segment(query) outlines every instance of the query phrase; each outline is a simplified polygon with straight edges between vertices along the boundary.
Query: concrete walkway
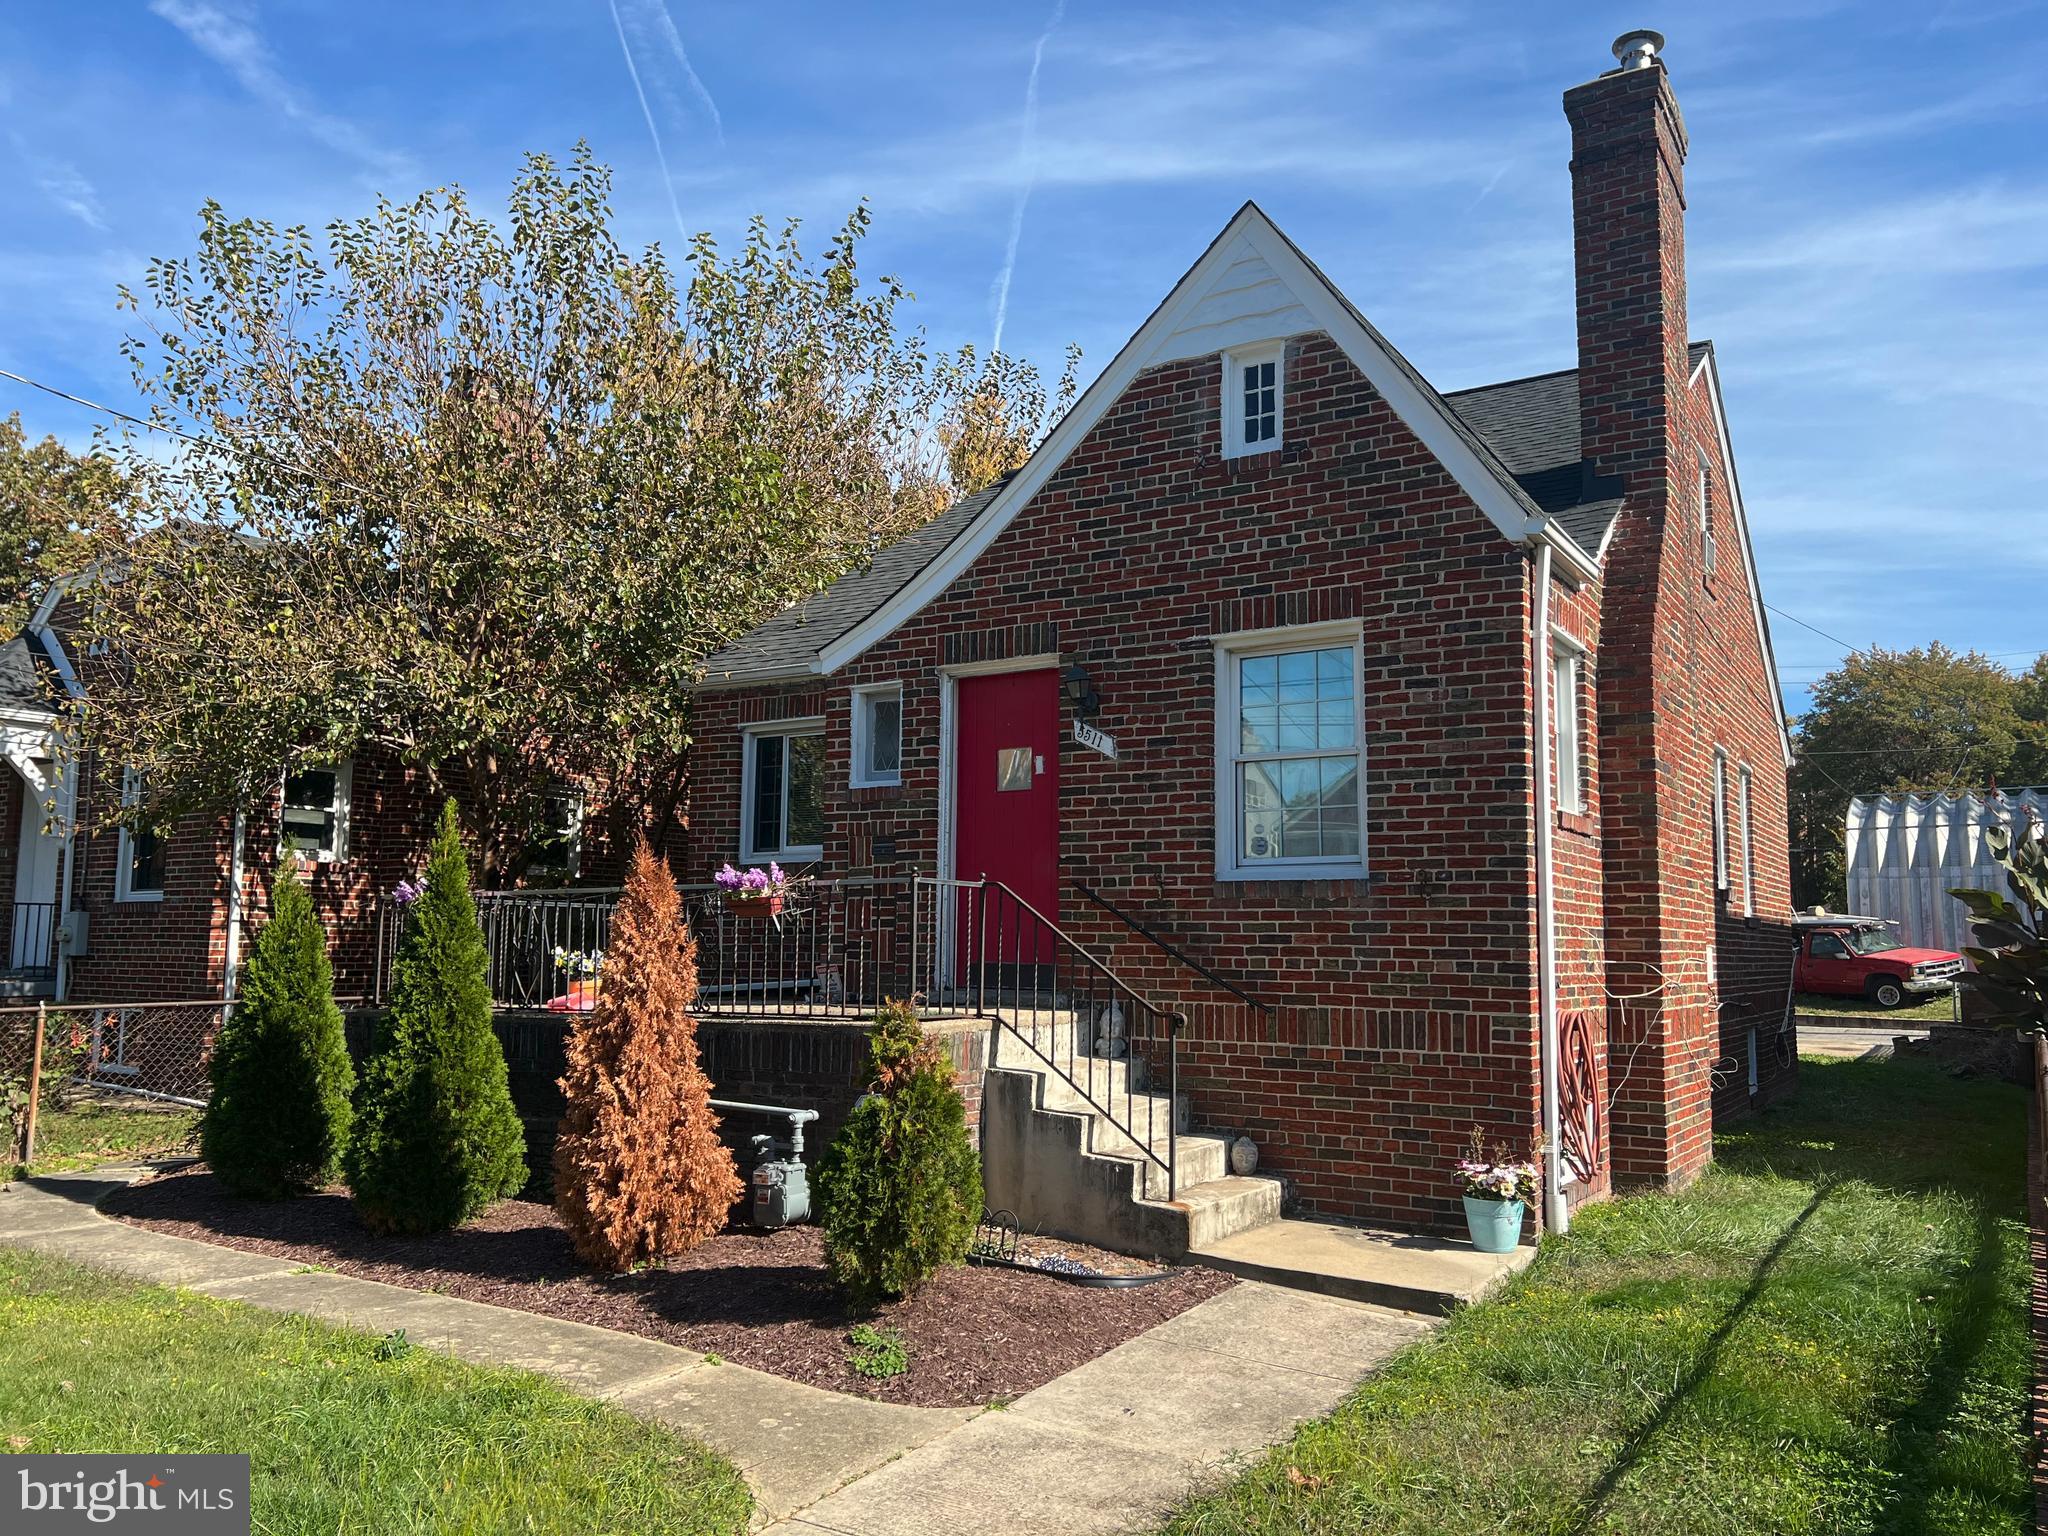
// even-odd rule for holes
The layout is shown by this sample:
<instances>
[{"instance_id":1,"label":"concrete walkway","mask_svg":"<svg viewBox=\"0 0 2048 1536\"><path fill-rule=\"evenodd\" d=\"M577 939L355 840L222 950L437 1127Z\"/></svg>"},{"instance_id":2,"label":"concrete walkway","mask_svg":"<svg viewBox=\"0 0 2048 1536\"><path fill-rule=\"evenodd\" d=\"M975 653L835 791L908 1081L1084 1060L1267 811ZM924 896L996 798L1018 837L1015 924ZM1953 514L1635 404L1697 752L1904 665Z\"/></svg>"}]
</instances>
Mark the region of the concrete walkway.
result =
<instances>
[{"instance_id":1,"label":"concrete walkway","mask_svg":"<svg viewBox=\"0 0 2048 1536\"><path fill-rule=\"evenodd\" d=\"M1297 1421L1331 1409L1359 1378L1430 1327L1424 1319L1246 1282L997 1410L904 1408L814 1388L633 1335L315 1270L272 1257L137 1229L99 1215L96 1201L147 1172L127 1167L37 1178L0 1189L0 1241L157 1282L383 1334L402 1327L408 1339L472 1362L532 1370L709 1444L740 1466L756 1498L755 1524L785 1536L903 1536L1013 1530L1111 1534L1144 1525L1241 1458L1284 1436Z\"/></svg>"}]
</instances>

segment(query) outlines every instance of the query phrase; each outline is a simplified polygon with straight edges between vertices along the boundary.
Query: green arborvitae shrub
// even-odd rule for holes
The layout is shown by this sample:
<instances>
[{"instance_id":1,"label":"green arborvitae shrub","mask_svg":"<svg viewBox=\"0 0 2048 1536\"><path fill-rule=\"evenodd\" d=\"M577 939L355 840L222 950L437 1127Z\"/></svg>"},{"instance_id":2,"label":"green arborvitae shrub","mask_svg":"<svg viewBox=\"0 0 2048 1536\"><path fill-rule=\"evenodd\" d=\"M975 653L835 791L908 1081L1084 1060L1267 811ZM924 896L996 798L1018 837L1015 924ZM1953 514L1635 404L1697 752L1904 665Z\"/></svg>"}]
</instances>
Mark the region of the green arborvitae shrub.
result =
<instances>
[{"instance_id":1,"label":"green arborvitae shrub","mask_svg":"<svg viewBox=\"0 0 2048 1536\"><path fill-rule=\"evenodd\" d=\"M237 999L218 1035L210 1061L211 1094L199 1130L201 1153L223 1186L245 1196L274 1200L321 1187L337 1177L350 1134L353 1073L335 1000L326 937L306 889L288 863L272 882L269 919L258 932L240 977Z\"/></svg>"},{"instance_id":2,"label":"green arborvitae shrub","mask_svg":"<svg viewBox=\"0 0 2048 1536\"><path fill-rule=\"evenodd\" d=\"M355 1098L356 1119L346 1161L347 1178L360 1217L373 1231L415 1233L451 1229L499 1198L516 1193L527 1181L522 1127L510 1096L504 1053L492 1029L485 946L473 900L453 801L445 805L421 896L410 906L394 963L390 1009L377 1030Z\"/></svg>"},{"instance_id":3,"label":"green arborvitae shrub","mask_svg":"<svg viewBox=\"0 0 2048 1536\"><path fill-rule=\"evenodd\" d=\"M942 1267L963 1262L983 1205L980 1164L966 1127L964 1102L953 1084L951 1064L937 1046L926 1040L911 1005L892 1002L883 1009L870 1036L876 1075L875 1089L856 1108L821 1160L817 1179L827 1263L858 1306L908 1294Z\"/></svg>"}]
</instances>

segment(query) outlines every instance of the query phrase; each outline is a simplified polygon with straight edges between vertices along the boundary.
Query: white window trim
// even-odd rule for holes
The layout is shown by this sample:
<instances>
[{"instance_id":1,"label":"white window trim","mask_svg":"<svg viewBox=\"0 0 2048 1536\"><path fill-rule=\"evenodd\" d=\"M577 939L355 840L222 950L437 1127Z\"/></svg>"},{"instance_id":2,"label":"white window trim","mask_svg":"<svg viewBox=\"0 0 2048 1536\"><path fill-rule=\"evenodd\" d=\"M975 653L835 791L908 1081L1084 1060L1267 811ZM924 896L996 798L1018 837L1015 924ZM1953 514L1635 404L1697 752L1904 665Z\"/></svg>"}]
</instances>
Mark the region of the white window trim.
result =
<instances>
[{"instance_id":1,"label":"white window trim","mask_svg":"<svg viewBox=\"0 0 2048 1536\"><path fill-rule=\"evenodd\" d=\"M154 890L136 890L132 888L133 848L131 830L125 822L118 827L115 897L116 902L162 902L165 894L162 888ZM121 802L124 807L133 807L140 800L140 781L133 769L123 768Z\"/></svg>"},{"instance_id":2,"label":"white window trim","mask_svg":"<svg viewBox=\"0 0 2048 1536\"><path fill-rule=\"evenodd\" d=\"M1713 872L1715 889L1721 892L1728 891L1730 878L1727 830L1727 785L1728 755L1724 749L1715 747L1713 762L1712 809Z\"/></svg>"},{"instance_id":3,"label":"white window trim","mask_svg":"<svg viewBox=\"0 0 2048 1536\"><path fill-rule=\"evenodd\" d=\"M854 688L851 695L851 758L849 782L851 788L895 787L901 785L903 752L902 683L898 680ZM868 775L866 768L868 753L868 704L872 699L893 697L898 705L898 768L893 774Z\"/></svg>"},{"instance_id":4,"label":"white window trim","mask_svg":"<svg viewBox=\"0 0 2048 1536\"><path fill-rule=\"evenodd\" d=\"M763 861L815 862L823 857L822 845L787 847L777 850L763 850L753 846L753 807L755 771L755 739L762 736L824 735L826 723L822 715L748 724L741 727L742 763L739 836L740 862L754 865ZM787 828L787 799L785 795L783 809L783 826ZM787 771L787 758L785 749L785 779Z\"/></svg>"},{"instance_id":5,"label":"white window trim","mask_svg":"<svg viewBox=\"0 0 2048 1536\"><path fill-rule=\"evenodd\" d=\"M1742 912L1745 917L1755 915L1755 873L1752 798L1753 775L1749 765L1739 766L1737 777L1738 808L1740 820L1740 838L1741 864L1743 876Z\"/></svg>"},{"instance_id":6,"label":"white window trim","mask_svg":"<svg viewBox=\"0 0 2048 1536\"><path fill-rule=\"evenodd\" d=\"M1712 470L1702 461L1697 470L1697 495L1702 567L1704 578L1711 580L1717 572L1717 549L1711 505Z\"/></svg>"},{"instance_id":7,"label":"white window trim","mask_svg":"<svg viewBox=\"0 0 2048 1536\"><path fill-rule=\"evenodd\" d=\"M293 774L289 769L279 783L279 821L277 852L279 858L293 857L323 864L345 862L349 855L350 833L350 811L352 803L352 758L345 758L333 763L304 763L297 766L305 771L333 771L336 780L334 809L335 827L333 850L310 854L287 849L284 842L284 787Z\"/></svg>"},{"instance_id":8,"label":"white window trim","mask_svg":"<svg viewBox=\"0 0 2048 1536\"><path fill-rule=\"evenodd\" d=\"M1552 698L1553 728L1556 739L1556 769L1553 789L1558 813L1584 817L1588 812L1584 722L1587 693L1589 648L1583 642L1560 627L1552 625ZM1569 716L1569 738L1564 730L1567 718L1561 693L1556 687L1559 664L1570 664L1574 683ZM1570 744L1570 776L1564 772L1567 739Z\"/></svg>"},{"instance_id":9,"label":"white window trim","mask_svg":"<svg viewBox=\"0 0 2048 1536\"><path fill-rule=\"evenodd\" d=\"M1367 877L1369 860L1366 783L1367 769L1362 629L1358 620L1212 636L1215 661L1215 756L1214 763L1216 879L1228 881L1360 880ZM1244 861L1239 858L1237 760L1238 701L1236 661L1246 656L1311 649L1324 649L1343 644L1352 646L1360 842L1359 857L1280 861Z\"/></svg>"},{"instance_id":10,"label":"white window trim","mask_svg":"<svg viewBox=\"0 0 2048 1536\"><path fill-rule=\"evenodd\" d=\"M1283 340L1232 349L1224 353L1221 383L1222 456L1227 460L1278 450L1285 440L1287 384L1285 370L1285 344ZM1275 408L1273 437L1255 444L1246 444L1243 438L1243 421L1241 372L1243 368L1269 362L1275 365Z\"/></svg>"}]
</instances>

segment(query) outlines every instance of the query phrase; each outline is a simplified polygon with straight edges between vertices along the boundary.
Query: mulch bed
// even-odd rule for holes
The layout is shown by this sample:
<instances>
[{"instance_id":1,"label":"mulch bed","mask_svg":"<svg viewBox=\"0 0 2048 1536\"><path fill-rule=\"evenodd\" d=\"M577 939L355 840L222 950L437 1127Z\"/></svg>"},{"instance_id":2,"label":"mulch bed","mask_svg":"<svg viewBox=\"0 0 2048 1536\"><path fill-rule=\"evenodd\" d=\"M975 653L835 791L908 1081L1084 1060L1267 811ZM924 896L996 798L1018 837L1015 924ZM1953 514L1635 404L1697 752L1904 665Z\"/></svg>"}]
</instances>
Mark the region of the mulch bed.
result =
<instances>
[{"instance_id":1,"label":"mulch bed","mask_svg":"<svg viewBox=\"0 0 2048 1536\"><path fill-rule=\"evenodd\" d=\"M202 1166L135 1185L107 1199L104 1211L136 1226L333 1269L344 1274L639 1334L812 1385L897 1403L939 1407L982 1404L1026 1393L1231 1286L1230 1277L1202 1269L1177 1270L1157 1283L1119 1290L1086 1289L1052 1277L976 1265L943 1271L911 1298L856 1319L823 1269L820 1232L807 1226L766 1233L734 1228L662 1268L616 1277L595 1275L577 1263L565 1231L549 1206L522 1200L504 1201L454 1232L418 1238L381 1238L362 1229L340 1189L281 1203L248 1202L227 1194ZM906 1375L875 1383L854 1375L847 1363L846 1331L858 1319L900 1331L912 1365ZM1063 1243L1063 1250L1083 1258L1093 1251Z\"/></svg>"}]
</instances>

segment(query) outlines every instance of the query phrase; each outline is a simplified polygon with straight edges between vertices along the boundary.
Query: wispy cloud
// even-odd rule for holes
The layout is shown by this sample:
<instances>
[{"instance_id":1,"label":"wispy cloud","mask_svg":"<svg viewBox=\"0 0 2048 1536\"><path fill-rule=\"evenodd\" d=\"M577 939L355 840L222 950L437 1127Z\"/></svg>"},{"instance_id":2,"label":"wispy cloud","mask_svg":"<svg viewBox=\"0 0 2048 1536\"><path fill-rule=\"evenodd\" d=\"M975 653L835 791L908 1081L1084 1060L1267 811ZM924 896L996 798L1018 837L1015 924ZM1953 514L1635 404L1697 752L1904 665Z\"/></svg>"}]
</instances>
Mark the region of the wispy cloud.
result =
<instances>
[{"instance_id":1,"label":"wispy cloud","mask_svg":"<svg viewBox=\"0 0 2048 1536\"><path fill-rule=\"evenodd\" d=\"M252 24L203 0L151 0L150 10L184 34L202 52L226 69L251 97L305 130L309 135L332 150L356 160L382 178L405 179L413 175L410 156L382 148L352 122L321 109L280 71L264 38Z\"/></svg>"},{"instance_id":2,"label":"wispy cloud","mask_svg":"<svg viewBox=\"0 0 2048 1536\"><path fill-rule=\"evenodd\" d=\"M1027 80L1017 155L1017 185L1002 265L992 285L993 325L992 353L1000 351L1014 269L1027 206L1037 178L1035 143L1038 113L1039 81L1046 47L1063 19L1066 0L1057 0L1050 18L1035 44Z\"/></svg>"},{"instance_id":3,"label":"wispy cloud","mask_svg":"<svg viewBox=\"0 0 2048 1536\"><path fill-rule=\"evenodd\" d=\"M70 161L38 154L18 131L10 131L9 139L17 155L28 169L38 188L56 205L91 230L104 233L108 228L97 189Z\"/></svg>"},{"instance_id":4,"label":"wispy cloud","mask_svg":"<svg viewBox=\"0 0 2048 1536\"><path fill-rule=\"evenodd\" d=\"M689 237L680 208L661 136L648 100L616 0L607 0L627 67L650 137L664 189L680 235L687 244Z\"/></svg>"}]
</instances>

